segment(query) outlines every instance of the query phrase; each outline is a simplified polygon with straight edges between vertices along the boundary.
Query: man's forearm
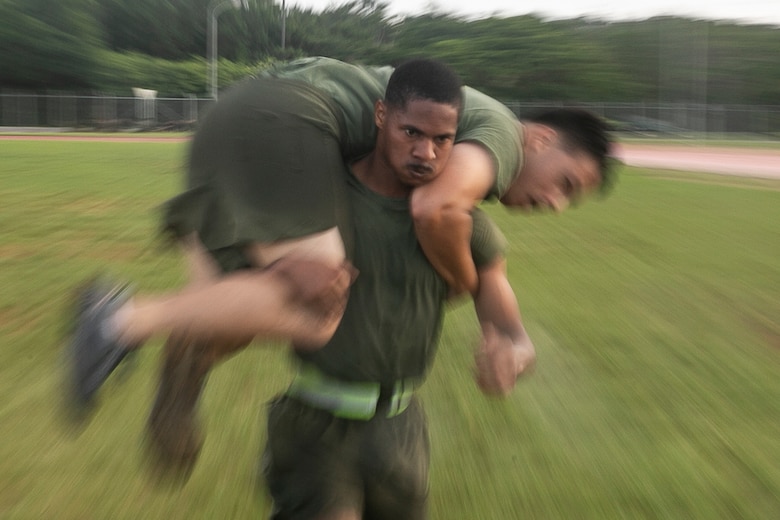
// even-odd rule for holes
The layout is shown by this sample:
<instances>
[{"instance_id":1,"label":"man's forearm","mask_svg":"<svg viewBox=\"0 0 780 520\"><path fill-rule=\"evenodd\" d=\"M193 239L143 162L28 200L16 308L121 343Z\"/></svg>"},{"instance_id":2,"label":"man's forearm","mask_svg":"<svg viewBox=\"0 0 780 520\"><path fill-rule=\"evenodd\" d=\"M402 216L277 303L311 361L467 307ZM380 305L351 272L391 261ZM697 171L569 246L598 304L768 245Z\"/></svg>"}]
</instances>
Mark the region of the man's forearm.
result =
<instances>
[{"instance_id":1,"label":"man's forearm","mask_svg":"<svg viewBox=\"0 0 780 520\"><path fill-rule=\"evenodd\" d=\"M468 142L456 144L444 171L429 183L415 188L411 197L411 211L420 244L429 261L450 286L454 294L466 292L475 295L478 284L478 276L472 260L470 247L472 226L471 213L476 205L486 196L495 180L492 158L488 152L478 144Z\"/></svg>"},{"instance_id":2,"label":"man's forearm","mask_svg":"<svg viewBox=\"0 0 780 520\"><path fill-rule=\"evenodd\" d=\"M506 276L505 261L501 260L490 266L481 268L479 272L479 289L474 298L475 311L481 324L490 324L497 332L510 338L515 342L522 342L527 336L524 328L518 303L513 290Z\"/></svg>"},{"instance_id":3,"label":"man's forearm","mask_svg":"<svg viewBox=\"0 0 780 520\"><path fill-rule=\"evenodd\" d=\"M481 389L487 394L505 396L512 390L518 377L533 368L536 356L534 347L523 326L518 304L506 275L505 264L502 260L479 270L479 289L474 298L475 309L482 328L482 340L476 353L477 381Z\"/></svg>"},{"instance_id":4,"label":"man's forearm","mask_svg":"<svg viewBox=\"0 0 780 520\"><path fill-rule=\"evenodd\" d=\"M467 293L476 294L478 286L478 280L477 271L472 258L470 247L470 240L472 229L472 219L468 212L456 209L446 208L434 216L428 215L424 218L415 219L415 229L422 249L428 259L439 274L449 286L453 294Z\"/></svg>"}]
</instances>

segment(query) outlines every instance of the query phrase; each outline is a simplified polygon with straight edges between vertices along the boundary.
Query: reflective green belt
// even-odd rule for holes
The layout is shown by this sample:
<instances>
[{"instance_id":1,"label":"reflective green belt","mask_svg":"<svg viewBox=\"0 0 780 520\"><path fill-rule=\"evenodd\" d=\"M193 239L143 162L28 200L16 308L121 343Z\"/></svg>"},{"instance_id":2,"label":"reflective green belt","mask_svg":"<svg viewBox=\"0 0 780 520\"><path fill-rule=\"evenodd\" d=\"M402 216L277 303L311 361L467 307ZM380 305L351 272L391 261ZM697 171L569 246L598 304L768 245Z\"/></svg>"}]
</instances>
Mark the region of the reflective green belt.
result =
<instances>
[{"instance_id":1,"label":"reflective green belt","mask_svg":"<svg viewBox=\"0 0 780 520\"><path fill-rule=\"evenodd\" d=\"M355 420L369 420L376 414L380 399L387 399L386 417L393 417L402 413L410 404L415 388L415 380L409 379L396 381L389 396L382 395L380 384L372 382L349 382L331 378L312 365L303 363L286 393L316 408L327 410L337 417Z\"/></svg>"}]
</instances>

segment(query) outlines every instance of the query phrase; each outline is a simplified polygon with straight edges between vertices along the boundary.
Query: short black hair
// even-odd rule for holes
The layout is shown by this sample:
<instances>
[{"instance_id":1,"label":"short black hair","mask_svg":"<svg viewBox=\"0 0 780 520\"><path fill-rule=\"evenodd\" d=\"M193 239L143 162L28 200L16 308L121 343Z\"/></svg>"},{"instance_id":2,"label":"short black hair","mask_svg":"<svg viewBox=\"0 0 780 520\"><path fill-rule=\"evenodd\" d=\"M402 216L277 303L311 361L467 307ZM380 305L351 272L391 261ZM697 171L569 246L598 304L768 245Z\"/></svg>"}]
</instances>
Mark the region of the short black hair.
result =
<instances>
[{"instance_id":1,"label":"short black hair","mask_svg":"<svg viewBox=\"0 0 780 520\"><path fill-rule=\"evenodd\" d=\"M600 191L605 194L611 190L616 180L616 161L613 155L613 142L611 136L611 127L605 120L585 109L569 107L553 109L539 112L523 118L523 120L548 126L557 131L561 137L564 146L572 150L582 151L595 158L599 165L599 171L601 178Z\"/></svg>"},{"instance_id":2,"label":"short black hair","mask_svg":"<svg viewBox=\"0 0 780 520\"><path fill-rule=\"evenodd\" d=\"M440 61L423 58L417 58L405 62L396 68L389 79L386 89L384 101L389 106L396 108L404 108L409 101L416 100L428 100L457 107L459 115L463 104L462 82L460 78L452 68Z\"/></svg>"}]
</instances>

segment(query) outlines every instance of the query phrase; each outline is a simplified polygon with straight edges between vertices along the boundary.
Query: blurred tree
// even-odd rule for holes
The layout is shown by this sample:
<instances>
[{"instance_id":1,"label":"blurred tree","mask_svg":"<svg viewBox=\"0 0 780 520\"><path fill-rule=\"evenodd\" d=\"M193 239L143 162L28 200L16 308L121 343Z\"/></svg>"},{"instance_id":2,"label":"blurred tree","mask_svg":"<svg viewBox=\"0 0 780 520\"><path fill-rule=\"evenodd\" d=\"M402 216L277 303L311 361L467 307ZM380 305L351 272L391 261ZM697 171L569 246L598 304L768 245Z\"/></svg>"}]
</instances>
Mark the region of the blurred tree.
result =
<instances>
[{"instance_id":1,"label":"blurred tree","mask_svg":"<svg viewBox=\"0 0 780 520\"><path fill-rule=\"evenodd\" d=\"M603 49L608 49L607 59L624 74L624 82L614 83L613 90L628 93L624 99L642 102L657 102L659 98L659 21L615 23L607 24L583 20L582 23L589 28L591 39Z\"/></svg>"},{"instance_id":2,"label":"blurred tree","mask_svg":"<svg viewBox=\"0 0 780 520\"><path fill-rule=\"evenodd\" d=\"M3 0L0 6L0 85L29 88L83 88L89 86L97 65L97 52L102 46L99 25L92 15L95 5L94 0L62 0L55 2L44 0Z\"/></svg>"},{"instance_id":3,"label":"blurred tree","mask_svg":"<svg viewBox=\"0 0 780 520\"><path fill-rule=\"evenodd\" d=\"M322 55L350 62L363 61L373 53L391 40L393 35L393 26L388 22L387 3L375 0L353 0L343 4L330 7L318 14L310 10L291 9L287 16L287 24L288 46L306 55Z\"/></svg>"},{"instance_id":4,"label":"blurred tree","mask_svg":"<svg viewBox=\"0 0 780 520\"><path fill-rule=\"evenodd\" d=\"M132 87L148 88L158 91L158 97L180 97L192 94L207 95L207 63L205 59L198 57L188 60L169 61L138 53L119 53L105 50L100 53L101 66L96 73L94 84L95 88L105 94L122 95L129 95ZM218 68L220 85L228 85L264 68L269 63L241 64L222 59Z\"/></svg>"},{"instance_id":5,"label":"blurred tree","mask_svg":"<svg viewBox=\"0 0 780 520\"><path fill-rule=\"evenodd\" d=\"M206 23L206 0L97 0L100 5L99 18L103 26L109 48L116 51L132 51L166 59L184 59L192 55L204 55L206 47L205 27Z\"/></svg>"},{"instance_id":6,"label":"blurred tree","mask_svg":"<svg viewBox=\"0 0 780 520\"><path fill-rule=\"evenodd\" d=\"M730 103L734 99L741 99L743 103L780 105L780 59L780 28L768 26L745 26L721 23L710 23L707 42L708 56L708 101L716 103Z\"/></svg>"},{"instance_id":7,"label":"blurred tree","mask_svg":"<svg viewBox=\"0 0 780 520\"><path fill-rule=\"evenodd\" d=\"M111 50L138 52L165 59L180 60L196 56L205 57L207 50L206 36L209 14L218 0L95 0L100 4L99 17L105 32L107 45ZM250 61L267 56L273 47L271 38L278 34L279 7L271 0L248 0L246 9L226 9L219 14L218 46L220 56L239 61Z\"/></svg>"},{"instance_id":8,"label":"blurred tree","mask_svg":"<svg viewBox=\"0 0 780 520\"><path fill-rule=\"evenodd\" d=\"M219 57L236 65L225 64L224 70L242 71L272 59L286 59L306 55L324 55L352 62L395 65L410 57L423 55L441 58L457 69L467 83L505 100L677 102L752 104L780 104L780 28L664 17L641 21L609 23L597 20L577 19L548 22L534 16L469 20L441 12L403 18L389 16L387 0L348 0L319 12L293 6L288 8L284 50L281 43L281 0L248 0L248 9L227 9L219 15ZM0 0L0 85L31 88L121 88L121 74L110 67L132 70L141 66L178 79L166 86L174 92L187 87L203 93L200 70L205 53L208 11L214 0ZM152 59L172 61L170 67ZM117 55L99 53L105 47ZM112 73L120 76L118 82L111 79Z\"/></svg>"},{"instance_id":9,"label":"blurred tree","mask_svg":"<svg viewBox=\"0 0 780 520\"><path fill-rule=\"evenodd\" d=\"M615 64L623 71L626 82L618 84L630 94L633 101L752 104L757 103L780 104L780 61L776 57L780 51L780 28L770 26L746 25L671 17L658 17L644 21L604 24L592 34L602 48L608 49Z\"/></svg>"},{"instance_id":10,"label":"blurred tree","mask_svg":"<svg viewBox=\"0 0 780 520\"><path fill-rule=\"evenodd\" d=\"M239 24L227 26L229 31L225 33L225 37L233 41L219 44L224 45L227 52L223 55L229 58L251 63L264 60L271 56L277 55L281 45L281 4L277 5L273 0L249 0L249 9L245 11L235 11L229 14L233 17L238 18ZM235 51L230 51L230 45L235 45ZM222 33L222 25L220 25L220 36ZM222 16L229 15L225 12Z\"/></svg>"},{"instance_id":11,"label":"blurred tree","mask_svg":"<svg viewBox=\"0 0 780 520\"><path fill-rule=\"evenodd\" d=\"M459 72L467 84L478 87L490 94L503 99L544 100L596 100L607 94L614 95L615 85L624 79L617 68L608 59L609 53L589 40L588 34L566 24L546 23L533 15L507 18L490 18L471 21L435 14L405 19L399 26L394 45L375 57L394 64L411 56L434 56L447 62Z\"/></svg>"}]
</instances>

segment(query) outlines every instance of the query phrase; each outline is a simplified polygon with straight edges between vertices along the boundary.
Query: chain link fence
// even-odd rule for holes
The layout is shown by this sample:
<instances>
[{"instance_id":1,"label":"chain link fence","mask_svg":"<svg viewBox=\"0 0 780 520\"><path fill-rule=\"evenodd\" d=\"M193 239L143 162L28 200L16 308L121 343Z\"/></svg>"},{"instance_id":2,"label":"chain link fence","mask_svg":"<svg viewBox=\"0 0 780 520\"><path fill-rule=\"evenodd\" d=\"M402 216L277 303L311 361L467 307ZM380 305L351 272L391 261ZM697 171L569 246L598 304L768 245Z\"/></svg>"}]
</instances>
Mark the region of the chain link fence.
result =
<instances>
[{"instance_id":1,"label":"chain link fence","mask_svg":"<svg viewBox=\"0 0 780 520\"><path fill-rule=\"evenodd\" d=\"M766 105L727 105L676 103L655 104L641 103L597 103L571 104L506 102L507 106L518 116L541 109L565 106L578 106L589 109L610 121L614 128L623 132L644 135L662 135L697 138L704 136L712 138L750 136L774 139L780 139L780 106Z\"/></svg>"},{"instance_id":2,"label":"chain link fence","mask_svg":"<svg viewBox=\"0 0 780 520\"><path fill-rule=\"evenodd\" d=\"M150 130L188 130L193 128L198 119L213 102L210 98L198 98L194 96L179 98L92 96L61 94L39 94L1 92L0 97L0 127L22 127L63 128L85 130L114 131L131 129Z\"/></svg>"},{"instance_id":3,"label":"chain link fence","mask_svg":"<svg viewBox=\"0 0 780 520\"><path fill-rule=\"evenodd\" d=\"M213 102L210 98L191 96L179 98L88 96L59 93L42 94L0 91L0 127L33 127L107 131L134 130L190 130ZM541 109L566 106L578 106L589 109L611 121L615 128L624 132L648 135L668 135L680 137L723 137L754 136L780 140L780 106L687 104L603 103L570 104L558 103L532 103L507 101L506 105L519 117Z\"/></svg>"}]
</instances>

